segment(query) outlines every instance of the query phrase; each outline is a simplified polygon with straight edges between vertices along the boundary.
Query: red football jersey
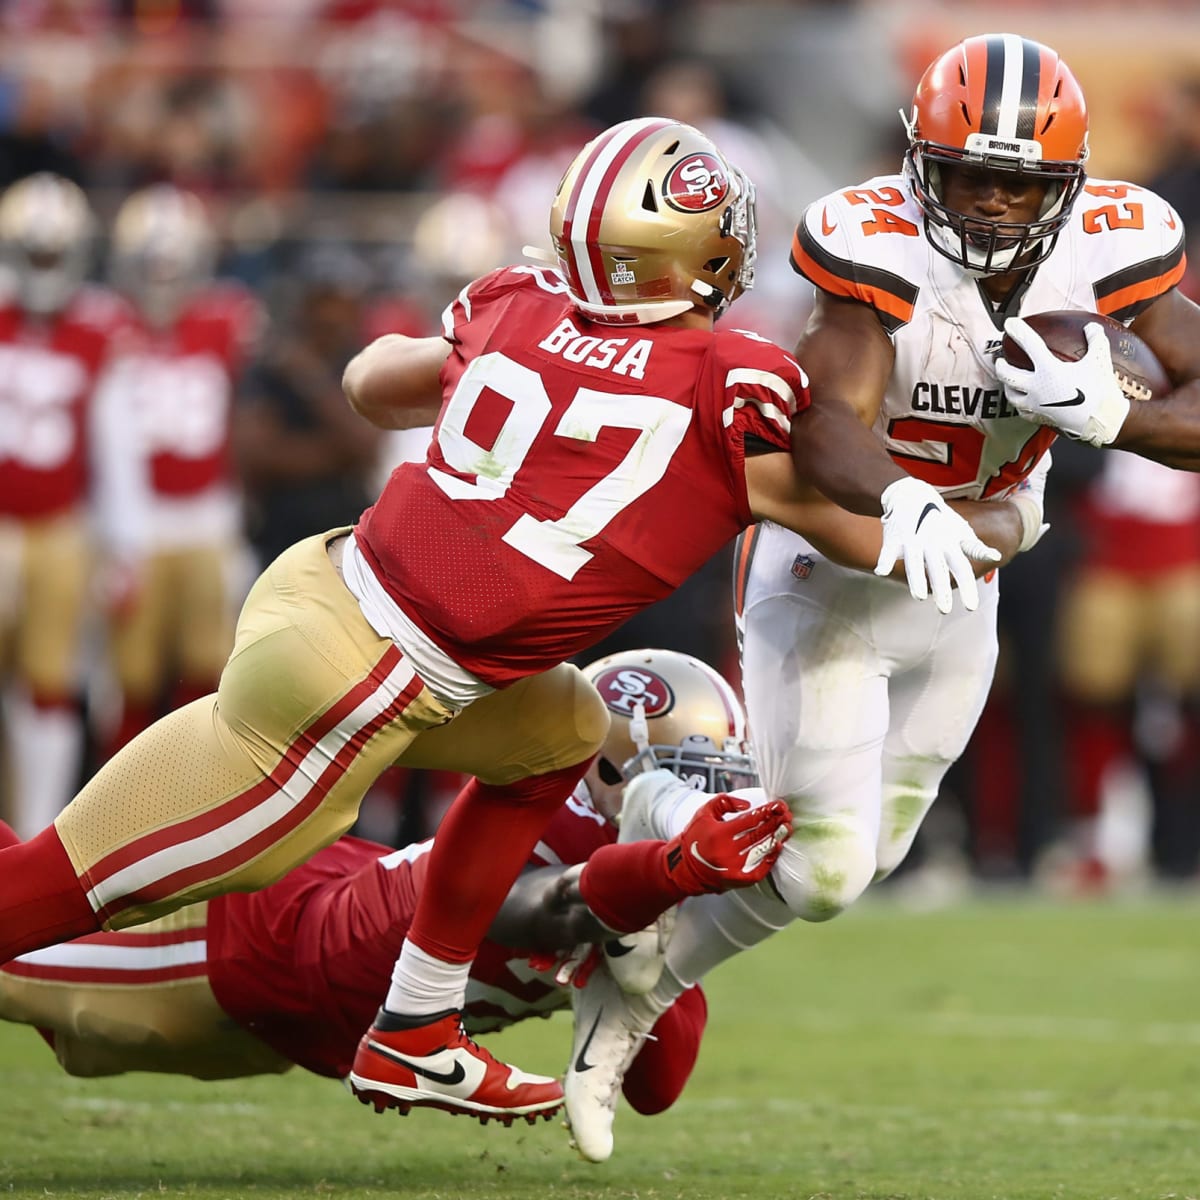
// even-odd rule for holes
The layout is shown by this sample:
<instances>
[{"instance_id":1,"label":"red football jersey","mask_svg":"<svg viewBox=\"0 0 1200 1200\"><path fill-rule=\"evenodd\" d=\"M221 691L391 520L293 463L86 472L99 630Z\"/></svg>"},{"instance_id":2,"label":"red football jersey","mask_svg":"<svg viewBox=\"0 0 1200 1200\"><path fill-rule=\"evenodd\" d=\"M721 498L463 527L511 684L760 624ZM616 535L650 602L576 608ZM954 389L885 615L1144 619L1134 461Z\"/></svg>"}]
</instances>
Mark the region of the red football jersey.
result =
<instances>
[{"instance_id":1,"label":"red football jersey","mask_svg":"<svg viewBox=\"0 0 1200 1200\"><path fill-rule=\"evenodd\" d=\"M89 485L88 406L98 374L118 332L127 327L131 314L113 293L90 287L82 289L63 312L46 320L32 319L17 307L0 307L0 515L26 519L44 518L74 509L85 501Z\"/></svg>"},{"instance_id":2,"label":"red football jersey","mask_svg":"<svg viewBox=\"0 0 1200 1200\"><path fill-rule=\"evenodd\" d=\"M208 902L208 977L218 1003L238 1023L281 1054L316 1073L340 1078L348 1074L358 1041L386 995L394 963L410 923L426 870L429 841L391 852L384 846L344 837L271 886L253 894L230 893ZM518 951L485 941L472 967L467 993L466 1024L471 1033L489 1030L566 1005L568 993L531 969L527 958ZM585 802L573 797L556 814L530 860L534 866L582 862L601 846L615 842L615 830Z\"/></svg>"},{"instance_id":3,"label":"red football jersey","mask_svg":"<svg viewBox=\"0 0 1200 1200\"><path fill-rule=\"evenodd\" d=\"M797 364L774 344L742 331L600 326L576 313L557 274L535 267L499 269L470 285L447 310L443 325L452 349L442 373L444 401L426 463L398 466L375 506L364 513L355 534L373 571L402 610L455 662L496 687L548 668L587 648L639 610L670 593L752 520L744 479L743 439L748 432L784 451L790 447L790 419L809 403L806 382Z\"/></svg>"},{"instance_id":4,"label":"red football jersey","mask_svg":"<svg viewBox=\"0 0 1200 1200\"><path fill-rule=\"evenodd\" d=\"M128 338L104 377L105 403L117 404L123 416L120 422L146 457L146 478L154 492L167 497L190 497L231 479L229 451L234 388L248 349L257 338L263 318L257 301L249 291L234 283L219 283L196 294L169 328L160 330L141 325L135 337Z\"/></svg>"}]
</instances>

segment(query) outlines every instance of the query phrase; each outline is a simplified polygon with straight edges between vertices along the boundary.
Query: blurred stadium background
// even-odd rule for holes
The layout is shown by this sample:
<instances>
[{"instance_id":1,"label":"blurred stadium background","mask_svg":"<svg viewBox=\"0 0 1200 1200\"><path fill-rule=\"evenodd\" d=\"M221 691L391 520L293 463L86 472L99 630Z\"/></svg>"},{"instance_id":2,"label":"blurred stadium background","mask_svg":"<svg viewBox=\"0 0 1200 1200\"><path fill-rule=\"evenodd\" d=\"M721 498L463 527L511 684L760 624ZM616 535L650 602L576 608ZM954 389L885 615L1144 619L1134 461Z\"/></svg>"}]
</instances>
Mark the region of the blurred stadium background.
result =
<instances>
[{"instance_id":1,"label":"blurred stadium background","mask_svg":"<svg viewBox=\"0 0 1200 1200\"><path fill-rule=\"evenodd\" d=\"M227 590L235 607L259 561L282 543L351 517L397 460L420 452L420 435L362 441L329 406L341 364L368 339L387 330L435 333L441 308L469 278L544 241L548 199L571 153L599 126L655 111L699 125L758 182L760 201L760 281L734 318L790 346L805 321L809 298L785 262L791 229L806 203L825 191L898 169L903 145L898 115L929 58L959 37L1003 26L1053 44L1077 72L1092 107L1092 175L1130 179L1162 191L1200 239L1200 13L1192 3L1112 3L1009 4L672 0L7 0L0 4L0 187L46 170L78 182L97 218L86 272L95 283L110 279L112 219L131 193L167 181L200 197L218 242L215 270L261 306L239 331L246 348L230 378L229 464L239 516L240 565ZM1049 539L1005 577L1004 656L992 704L906 869L889 887L937 898L996 880L1074 894L1166 883L1194 887L1200 854L1200 486L1190 478L1144 483L1137 470L1109 471L1105 456L1065 446L1051 479ZM1170 567L1192 605L1168 622L1131 600L1119 610L1146 647L1169 625L1181 637L1113 681L1066 668L1059 630L1091 558L1089 515L1102 500L1135 521L1165 524L1178 551ZM655 644L690 651L736 676L725 557L601 649ZM119 610L108 573L108 605L96 602L78 665L77 711L85 733L84 776L121 735L122 701L106 651ZM430 833L457 780L385 777L365 806L361 832L393 842ZM1170 508L1146 511L1144 493L1172 495ZM154 703L173 703L169 676ZM302 451L284 434L312 434ZM1126 599L1145 583L1134 571Z\"/></svg>"}]
</instances>

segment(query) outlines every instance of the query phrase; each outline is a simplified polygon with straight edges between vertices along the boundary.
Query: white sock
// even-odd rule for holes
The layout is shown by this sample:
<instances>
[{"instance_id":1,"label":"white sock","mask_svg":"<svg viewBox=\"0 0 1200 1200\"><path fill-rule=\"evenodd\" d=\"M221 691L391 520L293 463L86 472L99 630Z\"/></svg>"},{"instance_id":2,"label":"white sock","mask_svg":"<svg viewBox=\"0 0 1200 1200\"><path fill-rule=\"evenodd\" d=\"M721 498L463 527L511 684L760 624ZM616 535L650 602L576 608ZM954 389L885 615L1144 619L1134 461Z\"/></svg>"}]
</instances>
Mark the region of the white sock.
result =
<instances>
[{"instance_id":1,"label":"white sock","mask_svg":"<svg viewBox=\"0 0 1200 1200\"><path fill-rule=\"evenodd\" d=\"M669 840L681 834L695 815L711 798L711 794L706 792L679 788L670 790L652 809L651 822L655 833L664 840ZM755 808L765 805L769 798L764 789L756 788L749 791L744 797Z\"/></svg>"},{"instance_id":2,"label":"white sock","mask_svg":"<svg viewBox=\"0 0 1200 1200\"><path fill-rule=\"evenodd\" d=\"M80 717L73 708L38 708L22 696L16 696L7 707L10 730L9 744L13 782L12 827L23 840L31 838L49 825L71 798L78 784L83 733Z\"/></svg>"},{"instance_id":3,"label":"white sock","mask_svg":"<svg viewBox=\"0 0 1200 1200\"><path fill-rule=\"evenodd\" d=\"M465 1002L465 992L471 963L449 963L429 955L405 939L393 970L391 983L384 1006L389 1012L406 1016L420 1016L431 1015L450 1009L461 1009Z\"/></svg>"},{"instance_id":4,"label":"white sock","mask_svg":"<svg viewBox=\"0 0 1200 1200\"><path fill-rule=\"evenodd\" d=\"M750 949L795 919L790 910L763 884L718 895L707 895L688 898L681 906L669 946L662 976L647 998L658 1013L666 1010L682 992L705 976L711 969L740 952Z\"/></svg>"}]
</instances>

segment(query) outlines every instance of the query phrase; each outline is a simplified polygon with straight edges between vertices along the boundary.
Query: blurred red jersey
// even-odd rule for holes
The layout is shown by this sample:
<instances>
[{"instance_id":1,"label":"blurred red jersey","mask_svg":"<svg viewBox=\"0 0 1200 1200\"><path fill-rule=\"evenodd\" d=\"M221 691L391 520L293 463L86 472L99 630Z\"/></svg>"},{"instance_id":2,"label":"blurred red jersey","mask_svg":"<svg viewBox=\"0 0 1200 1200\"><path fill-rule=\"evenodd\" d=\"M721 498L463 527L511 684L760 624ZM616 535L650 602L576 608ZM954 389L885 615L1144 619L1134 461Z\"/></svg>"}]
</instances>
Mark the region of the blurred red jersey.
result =
<instances>
[{"instance_id":1,"label":"blurred red jersey","mask_svg":"<svg viewBox=\"0 0 1200 1200\"><path fill-rule=\"evenodd\" d=\"M650 326L619 329L590 322L576 312L555 272L516 266L495 271L465 288L443 317L444 334L453 347L442 372L444 401L426 463L401 465L355 531L366 560L393 601L449 658L494 687L551 667L593 644L636 612L670 593L752 521L744 476L743 438L749 433L783 451L790 447L790 418L809 403L804 377L795 362L778 347L753 334Z\"/></svg>"},{"instance_id":2,"label":"blurred red jersey","mask_svg":"<svg viewBox=\"0 0 1200 1200\"><path fill-rule=\"evenodd\" d=\"M213 992L222 1009L273 1050L315 1073L339 1078L348 1074L362 1030L369 1026L388 987L394 962L410 923L425 874L431 841L396 850L345 836L275 884L254 894L233 893L211 899L208 914L208 975ZM464 1022L472 1034L497 1029L528 1016L542 1014L568 1004L569 993L532 969L524 953L485 940L471 969ZM573 796L556 814L530 860L532 866L584 862L595 850L616 840L616 832L586 801Z\"/></svg>"},{"instance_id":3,"label":"blurred red jersey","mask_svg":"<svg viewBox=\"0 0 1200 1200\"><path fill-rule=\"evenodd\" d=\"M247 349L257 340L263 321L258 302L247 289L232 283L218 283L196 293L169 328L155 329L144 324L122 343L121 352L104 375L102 402L116 409L110 416L137 443L148 487L157 495L174 498L191 497L232 479L229 451L235 382L244 365Z\"/></svg>"},{"instance_id":4,"label":"blurred red jersey","mask_svg":"<svg viewBox=\"0 0 1200 1200\"><path fill-rule=\"evenodd\" d=\"M117 335L127 329L132 314L113 292L87 286L79 291L64 311L47 319L31 318L16 306L0 306L0 515L28 520L49 517L78 508L85 500L90 484L89 406L96 380Z\"/></svg>"}]
</instances>

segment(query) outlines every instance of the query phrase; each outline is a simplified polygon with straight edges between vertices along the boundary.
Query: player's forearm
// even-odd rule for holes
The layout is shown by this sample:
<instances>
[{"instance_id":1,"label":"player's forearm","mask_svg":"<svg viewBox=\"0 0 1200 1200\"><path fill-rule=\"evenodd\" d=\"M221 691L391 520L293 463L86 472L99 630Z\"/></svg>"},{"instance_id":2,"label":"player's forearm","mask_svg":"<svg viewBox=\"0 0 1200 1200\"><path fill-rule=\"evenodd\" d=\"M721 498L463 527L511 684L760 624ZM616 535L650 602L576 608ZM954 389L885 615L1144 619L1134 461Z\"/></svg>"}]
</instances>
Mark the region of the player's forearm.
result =
<instances>
[{"instance_id":1,"label":"player's forearm","mask_svg":"<svg viewBox=\"0 0 1200 1200\"><path fill-rule=\"evenodd\" d=\"M564 951L584 943L603 940L610 933L585 904L578 886L580 870L576 867L529 868L518 877L489 928L488 937L492 941L506 946L534 951Z\"/></svg>"},{"instance_id":2,"label":"player's forearm","mask_svg":"<svg viewBox=\"0 0 1200 1200\"><path fill-rule=\"evenodd\" d=\"M1195 380L1180 387L1165 399L1133 404L1112 446L1133 452L1177 469L1200 471L1200 380Z\"/></svg>"},{"instance_id":3,"label":"player's forearm","mask_svg":"<svg viewBox=\"0 0 1200 1200\"><path fill-rule=\"evenodd\" d=\"M877 517L883 512L880 497L889 484L904 476L905 472L891 460L875 434L863 424L848 405L835 399L812 405L792 420L792 457L801 479L811 484L840 506L855 513Z\"/></svg>"},{"instance_id":4,"label":"player's forearm","mask_svg":"<svg viewBox=\"0 0 1200 1200\"><path fill-rule=\"evenodd\" d=\"M413 338L390 333L369 344L346 366L342 382L343 390L353 410L376 426L386 429L404 429L433 424L440 409L442 398L440 372L451 347L441 337Z\"/></svg>"}]
</instances>

